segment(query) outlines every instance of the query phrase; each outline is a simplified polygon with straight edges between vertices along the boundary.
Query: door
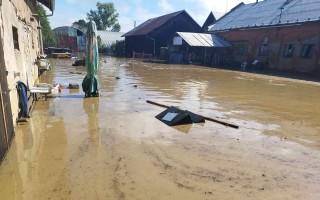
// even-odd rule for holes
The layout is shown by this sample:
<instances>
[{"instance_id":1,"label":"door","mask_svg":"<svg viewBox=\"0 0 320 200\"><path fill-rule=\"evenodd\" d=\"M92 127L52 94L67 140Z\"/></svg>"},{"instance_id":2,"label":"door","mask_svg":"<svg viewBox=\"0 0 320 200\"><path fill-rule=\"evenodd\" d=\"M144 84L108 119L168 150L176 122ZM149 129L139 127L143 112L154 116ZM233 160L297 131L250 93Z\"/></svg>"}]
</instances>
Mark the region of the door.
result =
<instances>
[{"instance_id":1,"label":"door","mask_svg":"<svg viewBox=\"0 0 320 200\"><path fill-rule=\"evenodd\" d=\"M7 80L7 75L5 66L4 61L4 54L2 42L0 40L0 164L3 159L5 155L8 150L14 135L14 131L11 106L9 92Z\"/></svg>"}]
</instances>

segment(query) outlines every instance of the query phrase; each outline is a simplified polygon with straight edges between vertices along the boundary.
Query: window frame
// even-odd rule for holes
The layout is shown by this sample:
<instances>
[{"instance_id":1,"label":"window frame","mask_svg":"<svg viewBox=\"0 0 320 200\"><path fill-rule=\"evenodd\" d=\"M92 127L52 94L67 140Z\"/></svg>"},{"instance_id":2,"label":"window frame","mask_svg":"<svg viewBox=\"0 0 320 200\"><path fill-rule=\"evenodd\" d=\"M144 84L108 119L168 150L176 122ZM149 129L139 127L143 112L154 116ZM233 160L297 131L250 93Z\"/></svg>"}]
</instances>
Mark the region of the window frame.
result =
<instances>
[{"instance_id":1,"label":"window frame","mask_svg":"<svg viewBox=\"0 0 320 200\"><path fill-rule=\"evenodd\" d=\"M13 42L14 49L20 51L19 39L18 28L14 26L12 26L12 30Z\"/></svg>"},{"instance_id":2,"label":"window frame","mask_svg":"<svg viewBox=\"0 0 320 200\"><path fill-rule=\"evenodd\" d=\"M295 52L295 44L285 44L283 50L283 57L290 58L294 56ZM291 50L292 52L289 51L289 49L293 49ZM291 47L291 48L288 47L292 46Z\"/></svg>"},{"instance_id":3,"label":"window frame","mask_svg":"<svg viewBox=\"0 0 320 200\"><path fill-rule=\"evenodd\" d=\"M309 59L313 57L315 50L315 45L313 44L303 44L301 48L300 54L300 58L304 58Z\"/></svg>"},{"instance_id":4,"label":"window frame","mask_svg":"<svg viewBox=\"0 0 320 200\"><path fill-rule=\"evenodd\" d=\"M259 56L268 56L269 54L269 45L264 43L265 44L260 44L259 52ZM266 48L263 48L264 47Z\"/></svg>"},{"instance_id":5,"label":"window frame","mask_svg":"<svg viewBox=\"0 0 320 200\"><path fill-rule=\"evenodd\" d=\"M239 43L235 45L236 47L236 51L237 55L242 56L244 55L245 49L245 44L241 43Z\"/></svg>"}]
</instances>

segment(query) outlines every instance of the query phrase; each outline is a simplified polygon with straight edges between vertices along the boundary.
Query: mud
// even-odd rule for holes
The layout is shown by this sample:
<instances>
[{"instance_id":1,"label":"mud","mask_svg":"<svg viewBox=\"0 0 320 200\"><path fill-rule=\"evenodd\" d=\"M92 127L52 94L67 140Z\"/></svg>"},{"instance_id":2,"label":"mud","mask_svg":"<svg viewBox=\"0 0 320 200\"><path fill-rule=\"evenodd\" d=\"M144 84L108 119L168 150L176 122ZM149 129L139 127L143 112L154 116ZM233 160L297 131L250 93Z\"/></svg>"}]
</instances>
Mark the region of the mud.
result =
<instances>
[{"instance_id":1,"label":"mud","mask_svg":"<svg viewBox=\"0 0 320 200\"><path fill-rule=\"evenodd\" d=\"M133 60L104 58L107 62L101 62L99 77L101 88L101 98L85 98L81 90L63 89L61 94L55 94L46 101L42 99L36 102L30 122L17 125L15 139L6 158L0 167L0 199L22 199L26 200L41 199L200 199L217 199L221 200L240 199L296 199L315 200L320 199L320 123L319 119L320 101L320 83L310 82L193 66L156 65ZM152 100L163 104L175 106L218 119L238 124L241 128L237 130L210 122L176 127L168 127L154 118L163 108L148 104L145 100ZM71 83L81 83L85 75L84 67L72 67L70 61L54 61L54 69L41 77L41 82L67 84Z\"/></svg>"}]
</instances>

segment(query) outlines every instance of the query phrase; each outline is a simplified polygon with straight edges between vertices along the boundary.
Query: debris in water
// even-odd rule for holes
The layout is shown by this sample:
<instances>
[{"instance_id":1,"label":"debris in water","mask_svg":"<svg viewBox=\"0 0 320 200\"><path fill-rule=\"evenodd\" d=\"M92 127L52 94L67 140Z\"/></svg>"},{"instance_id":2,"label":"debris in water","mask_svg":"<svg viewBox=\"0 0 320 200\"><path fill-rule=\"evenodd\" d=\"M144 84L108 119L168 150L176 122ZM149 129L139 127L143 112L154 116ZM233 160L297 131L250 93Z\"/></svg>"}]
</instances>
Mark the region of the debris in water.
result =
<instances>
[{"instance_id":1,"label":"debris in water","mask_svg":"<svg viewBox=\"0 0 320 200\"><path fill-rule=\"evenodd\" d=\"M236 125L226 122L215 119L214 119L207 117L199 115L196 116L202 117L206 120L218 123L232 128L238 129L239 127L240 126ZM162 104L161 104L151 101L147 100L146 102L150 104L156 105L161 107L168 108L170 107Z\"/></svg>"},{"instance_id":2,"label":"debris in water","mask_svg":"<svg viewBox=\"0 0 320 200\"><path fill-rule=\"evenodd\" d=\"M188 111L184 111L179 109L175 107L170 107L156 116L157 120L158 119L169 126L172 126L185 124L200 123L205 121L204 118L201 117L193 113Z\"/></svg>"},{"instance_id":3,"label":"debris in water","mask_svg":"<svg viewBox=\"0 0 320 200\"><path fill-rule=\"evenodd\" d=\"M69 89L79 89L79 84L75 83L69 83Z\"/></svg>"}]
</instances>

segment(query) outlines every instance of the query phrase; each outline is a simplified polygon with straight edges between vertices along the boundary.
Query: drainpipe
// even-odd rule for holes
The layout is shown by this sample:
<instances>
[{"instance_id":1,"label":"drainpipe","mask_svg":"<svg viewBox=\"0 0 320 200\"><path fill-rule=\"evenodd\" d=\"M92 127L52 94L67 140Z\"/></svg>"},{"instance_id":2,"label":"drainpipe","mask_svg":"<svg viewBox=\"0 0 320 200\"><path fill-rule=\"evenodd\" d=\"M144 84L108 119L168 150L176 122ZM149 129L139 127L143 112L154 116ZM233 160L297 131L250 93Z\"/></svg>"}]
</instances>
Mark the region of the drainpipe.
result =
<instances>
[{"instance_id":1,"label":"drainpipe","mask_svg":"<svg viewBox=\"0 0 320 200\"><path fill-rule=\"evenodd\" d=\"M39 25L40 29L39 30L40 34L39 32L40 36L40 49L41 53L40 51L41 55L44 55L43 38L41 25L40 18L39 19Z\"/></svg>"},{"instance_id":2,"label":"drainpipe","mask_svg":"<svg viewBox=\"0 0 320 200\"><path fill-rule=\"evenodd\" d=\"M38 22L39 24L40 29L39 30L40 34L39 32L40 36L40 48L41 52L40 52L42 56L44 54L43 41L43 37L42 33L41 26L40 18L43 17L49 17L53 16L54 12L53 10L52 13L48 15L43 16L39 16L39 14L32 14L32 16L37 16L39 20Z\"/></svg>"}]
</instances>

